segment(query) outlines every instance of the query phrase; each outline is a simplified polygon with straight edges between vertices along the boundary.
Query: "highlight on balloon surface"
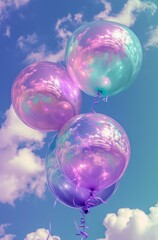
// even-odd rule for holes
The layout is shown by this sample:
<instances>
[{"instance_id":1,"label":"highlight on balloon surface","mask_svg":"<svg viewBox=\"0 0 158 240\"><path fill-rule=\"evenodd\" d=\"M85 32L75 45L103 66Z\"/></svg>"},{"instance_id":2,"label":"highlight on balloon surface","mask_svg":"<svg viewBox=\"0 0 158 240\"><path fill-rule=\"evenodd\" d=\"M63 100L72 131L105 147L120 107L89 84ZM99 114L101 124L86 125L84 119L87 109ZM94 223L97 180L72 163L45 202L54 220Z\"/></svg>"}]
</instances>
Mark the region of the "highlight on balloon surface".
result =
<instances>
[{"instance_id":1,"label":"highlight on balloon surface","mask_svg":"<svg viewBox=\"0 0 158 240\"><path fill-rule=\"evenodd\" d=\"M28 66L21 71L13 83L11 95L12 95L12 104L15 111L19 118L27 125L32 128L39 130L45 131L49 131L60 130L67 120L79 113L81 102L81 95L80 91L76 85L75 85L66 69L58 64L50 62L43 61Z\"/></svg>"},{"instance_id":2,"label":"highlight on balloon surface","mask_svg":"<svg viewBox=\"0 0 158 240\"><path fill-rule=\"evenodd\" d=\"M58 135L57 140L55 151L56 156L60 167L65 176L71 180L77 187L83 187L91 191L96 191L104 189L110 186L118 181L124 173L129 161L130 157L130 145L128 137L124 129L113 119L109 117L102 114L94 113L84 113L76 116L68 121L60 131Z\"/></svg>"},{"instance_id":3,"label":"highlight on balloon surface","mask_svg":"<svg viewBox=\"0 0 158 240\"><path fill-rule=\"evenodd\" d=\"M94 207L98 205L106 202L112 194L116 191L118 184L119 183L116 183L109 187L105 189L93 192L93 193L88 189L77 186L66 177L59 167L55 153L56 140L57 136L50 142L50 144L47 152L46 163L46 172L47 182L50 190L57 199L64 204L70 207L78 208L82 209L84 213L87 213L91 207Z\"/></svg>"},{"instance_id":4,"label":"highlight on balloon surface","mask_svg":"<svg viewBox=\"0 0 158 240\"><path fill-rule=\"evenodd\" d=\"M114 95L126 89L133 83L137 76L140 70L142 63L142 48L139 40L132 30L125 26L115 22L105 21L96 21L87 23L79 27L72 35L67 45L65 57L66 61L67 68L72 78L79 88L84 92L90 95L95 97L99 94L103 97L110 96Z\"/></svg>"}]
</instances>

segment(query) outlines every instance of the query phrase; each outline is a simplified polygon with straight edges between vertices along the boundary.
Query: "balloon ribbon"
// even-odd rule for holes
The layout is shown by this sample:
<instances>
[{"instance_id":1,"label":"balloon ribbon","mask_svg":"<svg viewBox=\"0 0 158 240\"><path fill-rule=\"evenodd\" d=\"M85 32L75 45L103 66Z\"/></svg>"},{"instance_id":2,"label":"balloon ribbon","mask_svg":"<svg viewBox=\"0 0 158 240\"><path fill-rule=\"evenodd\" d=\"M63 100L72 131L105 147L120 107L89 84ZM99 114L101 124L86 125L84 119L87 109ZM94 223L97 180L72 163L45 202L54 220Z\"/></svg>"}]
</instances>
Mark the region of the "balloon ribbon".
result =
<instances>
[{"instance_id":1,"label":"balloon ribbon","mask_svg":"<svg viewBox=\"0 0 158 240\"><path fill-rule=\"evenodd\" d=\"M100 91L98 91L97 94L96 98L95 96L92 104L91 107L91 109L93 113L96 113L95 109L94 111L94 106L98 104L101 100L105 102L109 101L108 100L108 96L103 98L102 99L102 95Z\"/></svg>"},{"instance_id":2,"label":"balloon ribbon","mask_svg":"<svg viewBox=\"0 0 158 240\"><path fill-rule=\"evenodd\" d=\"M49 232L47 237L46 240L49 240L51 233L51 223L49 223Z\"/></svg>"},{"instance_id":3,"label":"balloon ribbon","mask_svg":"<svg viewBox=\"0 0 158 240\"><path fill-rule=\"evenodd\" d=\"M88 229L87 225L86 227L85 213L82 211L80 211L82 215L80 219L80 224L78 225L75 220L75 223L76 227L79 232L80 233L76 233L76 235L81 237L81 240L83 240L87 238L88 238L88 232L87 234L86 229Z\"/></svg>"}]
</instances>

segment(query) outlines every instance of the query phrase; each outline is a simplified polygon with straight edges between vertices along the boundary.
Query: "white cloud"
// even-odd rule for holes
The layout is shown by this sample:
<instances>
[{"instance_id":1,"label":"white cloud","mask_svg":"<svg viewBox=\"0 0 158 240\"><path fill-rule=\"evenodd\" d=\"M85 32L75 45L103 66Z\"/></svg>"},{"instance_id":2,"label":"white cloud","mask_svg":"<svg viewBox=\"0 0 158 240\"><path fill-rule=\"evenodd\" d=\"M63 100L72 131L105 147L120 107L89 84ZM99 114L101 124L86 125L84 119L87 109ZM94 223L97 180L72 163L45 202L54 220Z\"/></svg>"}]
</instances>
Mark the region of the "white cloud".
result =
<instances>
[{"instance_id":1,"label":"white cloud","mask_svg":"<svg viewBox=\"0 0 158 240\"><path fill-rule=\"evenodd\" d=\"M26 240L59 240L61 239L57 236L50 236L52 235L48 232L50 231L43 228L39 228L41 229L37 229L36 232L34 232L27 234L25 238L23 239Z\"/></svg>"},{"instance_id":2,"label":"white cloud","mask_svg":"<svg viewBox=\"0 0 158 240\"><path fill-rule=\"evenodd\" d=\"M149 33L149 37L145 45L144 46L145 49L147 50L152 47L158 47L158 26L154 27L152 27L154 26L150 27L149 31L148 35Z\"/></svg>"},{"instance_id":3,"label":"white cloud","mask_svg":"<svg viewBox=\"0 0 158 240\"><path fill-rule=\"evenodd\" d=\"M0 239L1 240L13 240L15 237L16 236L11 234L7 234L5 235L1 238Z\"/></svg>"},{"instance_id":4,"label":"white cloud","mask_svg":"<svg viewBox=\"0 0 158 240\"><path fill-rule=\"evenodd\" d=\"M57 32L57 36L62 42L62 44L65 48L65 43L66 43L68 38L71 36L72 32L68 30L66 25L64 24L68 23L70 24L73 20L72 16L73 15L69 14L67 16L60 19L59 18L56 24L55 28Z\"/></svg>"},{"instance_id":5,"label":"white cloud","mask_svg":"<svg viewBox=\"0 0 158 240\"><path fill-rule=\"evenodd\" d=\"M51 52L47 50L47 48L45 44L44 44L40 46L37 50L33 51L30 52L27 56L24 61L27 63L31 63L41 61L45 61L58 62L63 61L65 52L65 48L61 48L58 52L53 53L49 53Z\"/></svg>"},{"instance_id":6,"label":"white cloud","mask_svg":"<svg viewBox=\"0 0 158 240\"><path fill-rule=\"evenodd\" d=\"M83 15L84 14L78 13L74 15L74 19L76 22L77 23L82 23Z\"/></svg>"},{"instance_id":7,"label":"white cloud","mask_svg":"<svg viewBox=\"0 0 158 240\"><path fill-rule=\"evenodd\" d=\"M34 44L37 43L37 34L35 33L31 33L33 34L29 34L25 36L20 36L17 40L17 45L21 50L25 51L29 48Z\"/></svg>"},{"instance_id":8,"label":"white cloud","mask_svg":"<svg viewBox=\"0 0 158 240\"><path fill-rule=\"evenodd\" d=\"M106 227L105 238L99 240L153 240L158 240L158 204L155 206L150 208L150 212L151 213L147 214L141 210L137 209L131 209L127 208L121 209L118 210L117 214L111 213L106 216L104 220L104 226Z\"/></svg>"},{"instance_id":9,"label":"white cloud","mask_svg":"<svg viewBox=\"0 0 158 240\"><path fill-rule=\"evenodd\" d=\"M10 226L10 224L1 224L0 227L0 240L13 240L15 236L16 235L10 234L6 234L6 227Z\"/></svg>"},{"instance_id":10,"label":"white cloud","mask_svg":"<svg viewBox=\"0 0 158 240\"><path fill-rule=\"evenodd\" d=\"M11 35L11 27L10 26L6 26L4 33L4 36L8 37L9 39Z\"/></svg>"},{"instance_id":11,"label":"white cloud","mask_svg":"<svg viewBox=\"0 0 158 240\"><path fill-rule=\"evenodd\" d=\"M128 0L126 4L124 5L122 9L119 13L114 15L114 14L110 13L112 12L112 8L111 3L106 0L100 0L102 4L103 4L105 9L96 15L95 14L94 19L99 19L112 21L127 25L128 26L133 26L136 21L140 13L144 12L149 13L152 15L154 15L156 11L157 7L158 6L151 1L133 0Z\"/></svg>"},{"instance_id":12,"label":"white cloud","mask_svg":"<svg viewBox=\"0 0 158 240\"><path fill-rule=\"evenodd\" d=\"M5 228L11 224L1 224L0 227L0 236L3 236L5 233Z\"/></svg>"},{"instance_id":13,"label":"white cloud","mask_svg":"<svg viewBox=\"0 0 158 240\"><path fill-rule=\"evenodd\" d=\"M23 6L29 3L32 0L1 0L0 3L0 21L2 21L7 18L8 18L10 12L14 10L18 9Z\"/></svg>"},{"instance_id":14,"label":"white cloud","mask_svg":"<svg viewBox=\"0 0 158 240\"><path fill-rule=\"evenodd\" d=\"M83 15L81 13L77 13L73 15L69 14L66 16L62 18L57 20L57 22L55 26L55 29L57 33L57 37L59 41L59 50L56 52L52 52L48 51L46 44L43 44L38 47L39 48L32 51L29 52L25 60L26 63L31 63L39 61L45 61L60 62L64 60L65 50L69 36L70 37L72 33L69 29L71 25L76 26L79 24L81 24Z\"/></svg>"},{"instance_id":15,"label":"white cloud","mask_svg":"<svg viewBox=\"0 0 158 240\"><path fill-rule=\"evenodd\" d=\"M32 232L26 235L24 239L25 240L61 240L60 237L53 235L52 237L51 232L51 230L49 230L42 228L37 229L35 232ZM6 227L10 226L10 224L1 224L0 227L0 240L13 240L15 237L15 235L11 234L7 234L6 231Z\"/></svg>"},{"instance_id":16,"label":"white cloud","mask_svg":"<svg viewBox=\"0 0 158 240\"><path fill-rule=\"evenodd\" d=\"M81 23L82 23L82 21L83 15L81 13L77 13L72 16L70 13L68 15L60 19L59 18L56 24L55 28L57 32L57 35L60 40L62 40L62 44L65 46L69 37L73 34L72 33L69 29L68 31L68 25L70 26L74 24L77 25Z\"/></svg>"},{"instance_id":17,"label":"white cloud","mask_svg":"<svg viewBox=\"0 0 158 240\"><path fill-rule=\"evenodd\" d=\"M42 197L45 191L46 183L44 171L44 160L39 157L34 151L43 147L45 134L32 129L28 127L20 121L16 115L11 107L6 113L6 119L0 129L0 157L1 155L0 164L1 165L0 172L0 202L5 203L14 204L15 199L21 198L27 193L32 193L38 196L38 197Z\"/></svg>"}]
</instances>

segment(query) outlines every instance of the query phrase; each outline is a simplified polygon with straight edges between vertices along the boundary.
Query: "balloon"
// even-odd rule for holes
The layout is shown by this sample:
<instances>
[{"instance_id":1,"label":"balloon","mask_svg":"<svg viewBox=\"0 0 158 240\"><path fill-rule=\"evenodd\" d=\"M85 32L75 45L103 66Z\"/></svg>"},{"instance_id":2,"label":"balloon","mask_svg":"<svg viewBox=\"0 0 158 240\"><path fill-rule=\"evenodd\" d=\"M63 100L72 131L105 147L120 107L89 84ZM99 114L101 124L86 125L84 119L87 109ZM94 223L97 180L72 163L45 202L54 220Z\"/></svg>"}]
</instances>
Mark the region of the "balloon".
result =
<instances>
[{"instance_id":1,"label":"balloon","mask_svg":"<svg viewBox=\"0 0 158 240\"><path fill-rule=\"evenodd\" d=\"M78 88L74 84L69 75L66 69L59 65L55 63L49 62L39 62L28 66L22 70L15 80L12 89L12 103L15 111L19 118L27 125L35 129L44 131L48 131L59 130L64 124L68 120L74 116L79 113L81 102L81 94Z\"/></svg>"},{"instance_id":2,"label":"balloon","mask_svg":"<svg viewBox=\"0 0 158 240\"><path fill-rule=\"evenodd\" d=\"M60 131L57 138L56 149L56 155L60 166L63 173L75 184L79 187L83 187L93 191L104 189L118 181L123 174L126 168L129 161L130 155L130 144L126 133L124 130L116 121L109 117L102 114L94 113L87 113L76 116L68 121Z\"/></svg>"},{"instance_id":3,"label":"balloon","mask_svg":"<svg viewBox=\"0 0 158 240\"><path fill-rule=\"evenodd\" d=\"M78 28L72 35L68 43L65 56L66 60L67 68L72 78L81 90L90 95L93 96L101 95L103 97L110 96L118 93L123 90L127 89L133 82L136 78L139 71L141 67L142 61L142 48L140 43L138 39L134 33L127 27L118 23L114 22L104 21L97 21L93 22L87 23Z\"/></svg>"},{"instance_id":4,"label":"balloon","mask_svg":"<svg viewBox=\"0 0 158 240\"><path fill-rule=\"evenodd\" d=\"M107 201L107 200L116 190L118 184L116 183L106 189L92 193L88 189L82 188L77 186L68 179L61 171L57 162L57 160L55 155L55 151L56 138L51 141L51 142L48 150L46 160L47 164L46 170L47 182L51 192L55 195L54 196L64 204L75 208L82 208L86 214L86 211L91 207L93 207L98 205Z\"/></svg>"}]
</instances>

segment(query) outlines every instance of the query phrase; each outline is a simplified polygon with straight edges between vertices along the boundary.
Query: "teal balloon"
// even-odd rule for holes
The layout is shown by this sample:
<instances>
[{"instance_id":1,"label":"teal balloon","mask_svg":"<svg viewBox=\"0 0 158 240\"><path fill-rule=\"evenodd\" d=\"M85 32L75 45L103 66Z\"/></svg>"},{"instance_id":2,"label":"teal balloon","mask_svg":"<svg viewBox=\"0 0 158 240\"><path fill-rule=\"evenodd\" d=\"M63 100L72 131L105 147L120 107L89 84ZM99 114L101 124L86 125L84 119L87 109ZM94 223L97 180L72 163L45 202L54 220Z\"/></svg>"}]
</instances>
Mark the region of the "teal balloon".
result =
<instances>
[{"instance_id":1,"label":"teal balloon","mask_svg":"<svg viewBox=\"0 0 158 240\"><path fill-rule=\"evenodd\" d=\"M110 96L114 95L126 89L133 83L137 76L140 70L142 63L142 48L139 40L132 30L125 26L115 22L105 21L96 21L94 22L87 23L78 28L72 35L67 45L65 58L68 71L74 81L81 90L89 95L93 96L97 96L98 94L103 97Z\"/></svg>"}]
</instances>

